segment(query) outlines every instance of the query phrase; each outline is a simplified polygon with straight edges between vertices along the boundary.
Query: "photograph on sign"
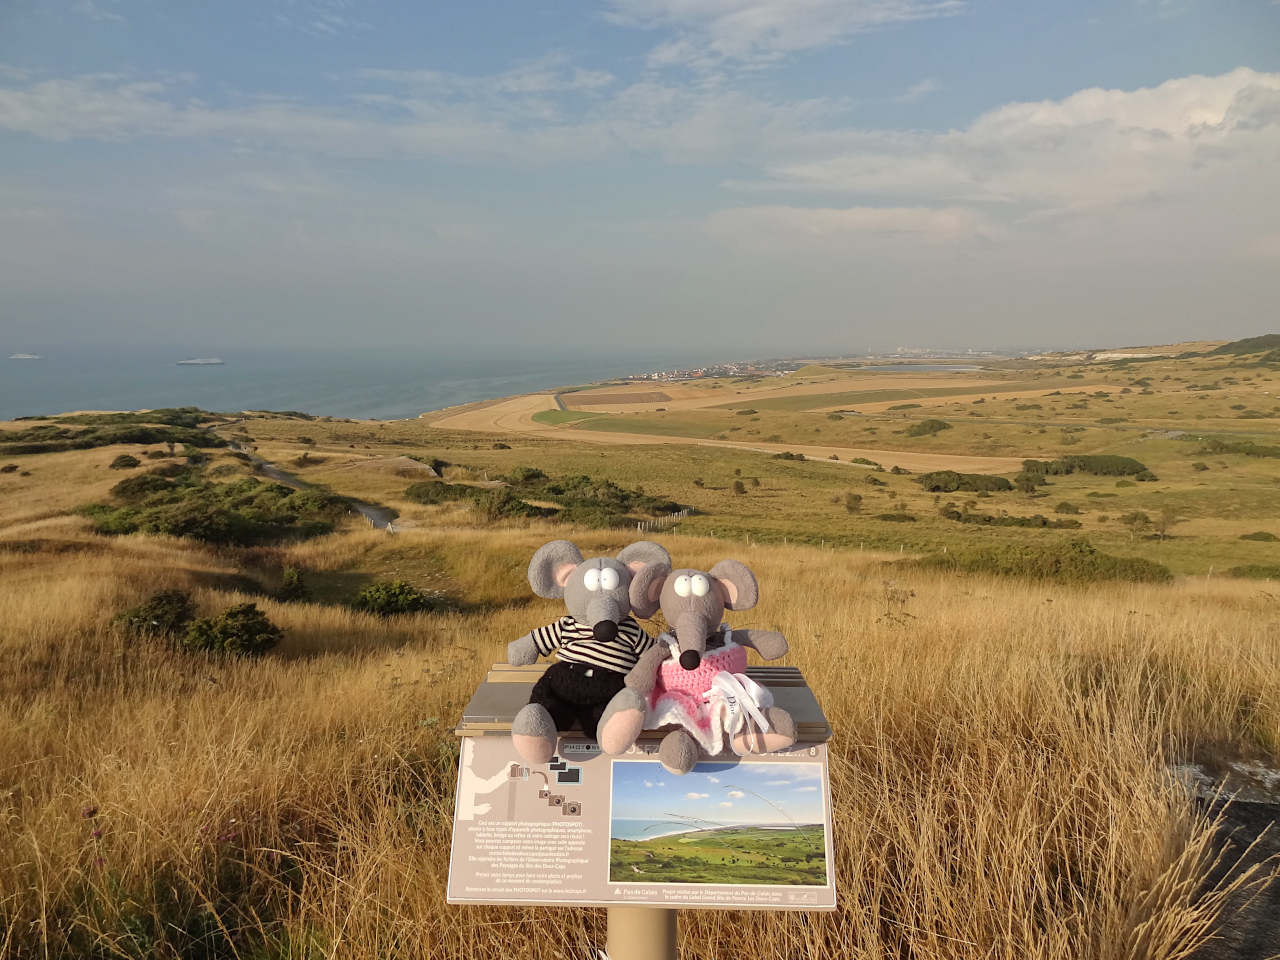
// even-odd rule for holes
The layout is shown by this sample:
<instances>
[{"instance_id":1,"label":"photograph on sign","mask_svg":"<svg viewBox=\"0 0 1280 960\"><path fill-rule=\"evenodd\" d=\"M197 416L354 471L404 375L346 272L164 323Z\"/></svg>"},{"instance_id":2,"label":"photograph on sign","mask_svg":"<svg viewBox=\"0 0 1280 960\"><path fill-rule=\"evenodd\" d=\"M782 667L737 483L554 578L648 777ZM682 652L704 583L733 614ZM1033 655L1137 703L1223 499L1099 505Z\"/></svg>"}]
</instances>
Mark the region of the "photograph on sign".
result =
<instances>
[{"instance_id":1,"label":"photograph on sign","mask_svg":"<svg viewBox=\"0 0 1280 960\"><path fill-rule=\"evenodd\" d=\"M668 774L658 762L616 762L612 769L610 833L610 882L823 886L827 883L825 808L821 763L756 764L700 763L682 777Z\"/></svg>"}]
</instances>

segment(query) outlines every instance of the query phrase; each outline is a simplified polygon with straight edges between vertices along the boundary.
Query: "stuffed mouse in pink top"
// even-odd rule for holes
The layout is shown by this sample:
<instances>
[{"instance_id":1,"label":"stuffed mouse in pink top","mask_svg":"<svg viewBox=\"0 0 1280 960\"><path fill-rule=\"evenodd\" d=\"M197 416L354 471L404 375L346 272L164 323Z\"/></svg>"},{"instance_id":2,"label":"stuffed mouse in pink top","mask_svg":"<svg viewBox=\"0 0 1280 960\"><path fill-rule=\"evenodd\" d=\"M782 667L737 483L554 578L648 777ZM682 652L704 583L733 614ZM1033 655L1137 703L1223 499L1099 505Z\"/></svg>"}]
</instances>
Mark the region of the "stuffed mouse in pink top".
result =
<instances>
[{"instance_id":1,"label":"stuffed mouse in pink top","mask_svg":"<svg viewBox=\"0 0 1280 960\"><path fill-rule=\"evenodd\" d=\"M665 769L678 775L689 771L697 761L700 749L714 757L727 746L737 755L781 750L795 743L795 724L788 712L773 705L771 693L745 676L747 646L756 649L765 660L775 660L787 652L786 638L775 630L731 629L720 621L725 610L745 610L756 606L759 588L752 572L737 560L722 560L708 572L691 569L672 570L659 562L648 566L631 581L631 608L641 617L649 617L659 606L672 630L645 652L627 676L626 687L614 697L598 722L599 741L604 751L617 756L631 747L642 730L672 725L676 727L664 737L658 755Z\"/></svg>"}]
</instances>

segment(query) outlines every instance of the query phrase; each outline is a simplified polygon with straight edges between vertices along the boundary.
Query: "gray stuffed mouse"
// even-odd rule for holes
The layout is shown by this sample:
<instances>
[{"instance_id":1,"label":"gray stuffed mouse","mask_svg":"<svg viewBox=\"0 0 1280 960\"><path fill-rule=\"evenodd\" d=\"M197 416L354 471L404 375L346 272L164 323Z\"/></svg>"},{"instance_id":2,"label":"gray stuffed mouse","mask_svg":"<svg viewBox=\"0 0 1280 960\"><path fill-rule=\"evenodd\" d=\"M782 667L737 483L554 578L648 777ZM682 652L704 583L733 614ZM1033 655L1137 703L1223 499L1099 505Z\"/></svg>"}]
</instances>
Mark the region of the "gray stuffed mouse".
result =
<instances>
[{"instance_id":1,"label":"gray stuffed mouse","mask_svg":"<svg viewBox=\"0 0 1280 960\"><path fill-rule=\"evenodd\" d=\"M713 756L720 752L726 739L735 754L770 752L791 746L795 741L795 721L784 709L772 705L772 694L745 677L746 648L753 648L766 660L775 660L788 652L785 637L774 630L730 629L720 621L725 611L754 608L758 598L757 580L746 565L726 558L706 572L692 569L673 570L660 563L645 568L631 582L631 604L638 616L649 617L660 607L672 631L643 653L599 721L599 742L606 752L616 755L628 750L643 729L675 725L659 746L659 760L670 773L686 774L697 761L700 748Z\"/></svg>"},{"instance_id":2,"label":"gray stuffed mouse","mask_svg":"<svg viewBox=\"0 0 1280 960\"><path fill-rule=\"evenodd\" d=\"M527 764L547 763L553 755L559 730L568 730L578 723L587 737L595 739L600 716L613 697L623 688L626 674L655 642L631 616L630 589L634 577L655 564L669 569L670 556L662 546L646 540L633 543L614 556L585 559L575 545L566 539L545 543L533 556L528 569L529 584L539 597L564 599L567 615L508 644L507 662L522 666L554 652L558 658L535 684L528 704L517 713L512 729L514 747Z\"/></svg>"}]
</instances>

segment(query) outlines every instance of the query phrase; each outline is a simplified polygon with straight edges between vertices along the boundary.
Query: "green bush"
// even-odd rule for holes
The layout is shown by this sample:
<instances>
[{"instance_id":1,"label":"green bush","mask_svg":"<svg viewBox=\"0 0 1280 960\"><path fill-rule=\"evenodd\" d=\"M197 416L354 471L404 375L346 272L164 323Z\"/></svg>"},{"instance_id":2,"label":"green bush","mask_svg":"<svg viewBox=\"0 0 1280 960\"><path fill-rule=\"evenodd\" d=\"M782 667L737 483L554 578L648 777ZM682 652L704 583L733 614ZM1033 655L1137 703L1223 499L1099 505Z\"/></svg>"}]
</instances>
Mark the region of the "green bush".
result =
<instances>
[{"instance_id":1,"label":"green bush","mask_svg":"<svg viewBox=\"0 0 1280 960\"><path fill-rule=\"evenodd\" d=\"M472 498L475 488L459 484L453 484L440 480L428 480L412 484L405 491L405 496L409 499L422 504L436 504Z\"/></svg>"},{"instance_id":2,"label":"green bush","mask_svg":"<svg viewBox=\"0 0 1280 960\"><path fill-rule=\"evenodd\" d=\"M932 554L915 562L920 566L957 572L988 574L1078 583L1111 580L1154 583L1169 582L1173 575L1165 566L1142 558L1118 557L1102 553L1086 540L1077 538L1060 544L1011 544L994 547L959 549L943 554Z\"/></svg>"},{"instance_id":3,"label":"green bush","mask_svg":"<svg viewBox=\"0 0 1280 960\"><path fill-rule=\"evenodd\" d=\"M309 537L332 531L335 520L347 512L347 503L341 498L315 490L298 491L283 485L246 477L230 483L217 483L205 478L198 468L178 468L180 475L172 480L152 472L126 478L113 487L111 493L122 505L88 504L79 511L93 520L96 531L103 534L156 533L191 538L222 546L251 546Z\"/></svg>"},{"instance_id":4,"label":"green bush","mask_svg":"<svg viewBox=\"0 0 1280 960\"><path fill-rule=\"evenodd\" d=\"M115 470L132 469L141 465L141 461L138 458L128 454L121 454L113 459L108 467Z\"/></svg>"},{"instance_id":5,"label":"green bush","mask_svg":"<svg viewBox=\"0 0 1280 960\"><path fill-rule=\"evenodd\" d=\"M928 419L909 425L904 434L909 437L916 437L932 435L947 429L951 429L952 425L945 421L937 419Z\"/></svg>"},{"instance_id":6,"label":"green bush","mask_svg":"<svg viewBox=\"0 0 1280 960\"><path fill-rule=\"evenodd\" d=\"M774 455L773 454L772 459L794 461L803 461L807 458L802 454L789 451L785 451Z\"/></svg>"},{"instance_id":7,"label":"green bush","mask_svg":"<svg viewBox=\"0 0 1280 960\"><path fill-rule=\"evenodd\" d=\"M897 512L893 513L885 513L876 515L874 519L890 522L916 522L917 518L911 514Z\"/></svg>"},{"instance_id":8,"label":"green bush","mask_svg":"<svg viewBox=\"0 0 1280 960\"><path fill-rule=\"evenodd\" d=\"M378 582L365 587L350 604L354 609L380 616L388 616L440 609L443 605L441 595L423 592L406 581L397 580L388 582Z\"/></svg>"},{"instance_id":9,"label":"green bush","mask_svg":"<svg viewBox=\"0 0 1280 960\"><path fill-rule=\"evenodd\" d=\"M947 492L966 491L975 492L984 490L995 491L1008 491L1013 489L1013 483L1006 478L992 475L958 473L954 471L944 470L921 474L917 480L927 492Z\"/></svg>"},{"instance_id":10,"label":"green bush","mask_svg":"<svg viewBox=\"0 0 1280 960\"><path fill-rule=\"evenodd\" d=\"M1208 465L1202 462L1192 462L1191 467L1198 472L1206 471L1210 469Z\"/></svg>"},{"instance_id":11,"label":"green bush","mask_svg":"<svg viewBox=\"0 0 1280 960\"><path fill-rule=\"evenodd\" d=\"M888 411L895 411L920 408L922 405L918 403L902 403L904 404L899 404L888 407Z\"/></svg>"},{"instance_id":12,"label":"green bush","mask_svg":"<svg viewBox=\"0 0 1280 960\"><path fill-rule=\"evenodd\" d=\"M1256 531L1251 533L1243 534L1238 538L1241 540L1267 542L1274 542L1280 539L1276 535L1266 531Z\"/></svg>"},{"instance_id":13,"label":"green bush","mask_svg":"<svg viewBox=\"0 0 1280 960\"><path fill-rule=\"evenodd\" d=\"M188 594L178 589L156 593L143 603L120 613L113 620L134 638L172 638L178 635L193 618L195 610L194 604Z\"/></svg>"},{"instance_id":14,"label":"green bush","mask_svg":"<svg viewBox=\"0 0 1280 960\"><path fill-rule=\"evenodd\" d=\"M1065 514L1080 514L1081 510L1075 505L1068 501L1062 501L1055 508L1055 512Z\"/></svg>"},{"instance_id":15,"label":"green bush","mask_svg":"<svg viewBox=\"0 0 1280 960\"><path fill-rule=\"evenodd\" d=\"M507 478L511 483L518 484L524 484L539 480L543 480L547 479L547 475L541 470L537 468L520 466L513 469Z\"/></svg>"},{"instance_id":16,"label":"green bush","mask_svg":"<svg viewBox=\"0 0 1280 960\"><path fill-rule=\"evenodd\" d=\"M1228 574L1232 576L1251 579L1280 579L1280 565L1255 565L1237 566L1229 569Z\"/></svg>"},{"instance_id":17,"label":"green bush","mask_svg":"<svg viewBox=\"0 0 1280 960\"><path fill-rule=\"evenodd\" d=\"M858 513L862 510L863 496L850 491L845 493L844 502L845 508L848 513Z\"/></svg>"},{"instance_id":18,"label":"green bush","mask_svg":"<svg viewBox=\"0 0 1280 960\"><path fill-rule=\"evenodd\" d=\"M217 617L203 618L192 622L180 642L181 648L194 652L222 653L243 656L260 656L274 647L284 634L259 610L254 602L233 605Z\"/></svg>"},{"instance_id":19,"label":"green bush","mask_svg":"<svg viewBox=\"0 0 1280 960\"><path fill-rule=\"evenodd\" d=\"M733 493L737 495L741 495L746 493L746 488L744 483L740 480L734 480L732 487Z\"/></svg>"},{"instance_id":20,"label":"green bush","mask_svg":"<svg viewBox=\"0 0 1280 960\"><path fill-rule=\"evenodd\" d=\"M283 571L281 585L275 595L277 600L288 602L304 601L310 598L311 593L303 578L302 573L297 567L286 567Z\"/></svg>"},{"instance_id":21,"label":"green bush","mask_svg":"<svg viewBox=\"0 0 1280 960\"><path fill-rule=\"evenodd\" d=\"M1047 475L1065 475L1078 472L1104 476L1132 476L1139 480L1155 478L1144 464L1132 458L1114 455L1070 455L1057 460L1049 461L1027 460L1023 461L1023 472Z\"/></svg>"},{"instance_id":22,"label":"green bush","mask_svg":"<svg viewBox=\"0 0 1280 960\"><path fill-rule=\"evenodd\" d=\"M1199 453L1216 455L1235 454L1261 458L1280 458L1280 446L1271 446L1257 444L1251 441L1229 441L1216 438L1208 438L1203 440Z\"/></svg>"},{"instance_id":23,"label":"green bush","mask_svg":"<svg viewBox=\"0 0 1280 960\"><path fill-rule=\"evenodd\" d=\"M15 463L10 463L0 467L0 474L5 474L17 472L19 469L19 465Z\"/></svg>"},{"instance_id":24,"label":"green bush","mask_svg":"<svg viewBox=\"0 0 1280 960\"><path fill-rule=\"evenodd\" d=\"M849 463L858 464L874 467L880 467L879 463L873 460L863 457L853 457L848 460Z\"/></svg>"}]
</instances>

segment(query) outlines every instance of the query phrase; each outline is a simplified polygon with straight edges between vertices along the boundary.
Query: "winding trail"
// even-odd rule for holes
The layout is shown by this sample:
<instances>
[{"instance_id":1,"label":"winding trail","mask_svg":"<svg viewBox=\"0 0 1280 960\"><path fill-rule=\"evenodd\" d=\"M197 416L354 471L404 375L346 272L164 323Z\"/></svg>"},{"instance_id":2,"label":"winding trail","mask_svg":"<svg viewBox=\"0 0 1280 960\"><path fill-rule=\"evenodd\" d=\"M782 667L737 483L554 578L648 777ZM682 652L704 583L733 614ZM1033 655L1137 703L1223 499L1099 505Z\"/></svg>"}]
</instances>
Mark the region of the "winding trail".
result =
<instances>
[{"instance_id":1,"label":"winding trail","mask_svg":"<svg viewBox=\"0 0 1280 960\"><path fill-rule=\"evenodd\" d=\"M253 450L236 441L230 441L230 445L235 451L245 454L249 459L256 472L275 481L299 490L315 489L314 485L308 483L281 469L276 465L256 455ZM374 528L385 529L396 517L395 511L347 496L339 495L355 511L366 518Z\"/></svg>"}]
</instances>

